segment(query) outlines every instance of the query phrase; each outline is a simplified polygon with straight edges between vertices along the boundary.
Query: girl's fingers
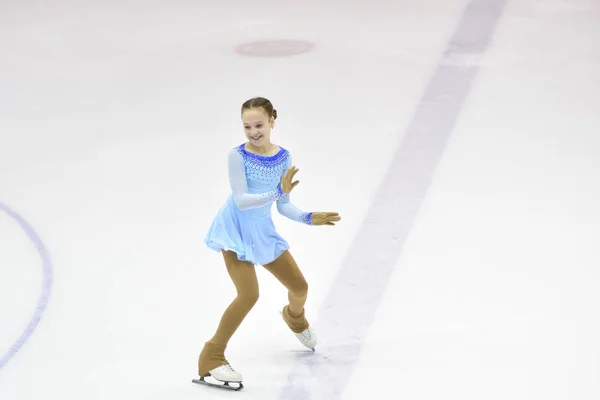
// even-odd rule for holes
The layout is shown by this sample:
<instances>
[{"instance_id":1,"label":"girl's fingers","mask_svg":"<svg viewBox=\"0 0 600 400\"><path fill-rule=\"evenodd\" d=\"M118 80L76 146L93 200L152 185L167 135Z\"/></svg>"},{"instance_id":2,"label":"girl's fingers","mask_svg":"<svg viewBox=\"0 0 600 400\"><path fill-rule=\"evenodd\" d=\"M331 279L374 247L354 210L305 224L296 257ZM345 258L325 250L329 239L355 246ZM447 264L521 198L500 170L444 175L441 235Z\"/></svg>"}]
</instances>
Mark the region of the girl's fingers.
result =
<instances>
[{"instance_id":1,"label":"girl's fingers","mask_svg":"<svg viewBox=\"0 0 600 400\"><path fill-rule=\"evenodd\" d=\"M291 181L291 177L292 169L294 167L287 169L284 175L284 177L286 180Z\"/></svg>"}]
</instances>

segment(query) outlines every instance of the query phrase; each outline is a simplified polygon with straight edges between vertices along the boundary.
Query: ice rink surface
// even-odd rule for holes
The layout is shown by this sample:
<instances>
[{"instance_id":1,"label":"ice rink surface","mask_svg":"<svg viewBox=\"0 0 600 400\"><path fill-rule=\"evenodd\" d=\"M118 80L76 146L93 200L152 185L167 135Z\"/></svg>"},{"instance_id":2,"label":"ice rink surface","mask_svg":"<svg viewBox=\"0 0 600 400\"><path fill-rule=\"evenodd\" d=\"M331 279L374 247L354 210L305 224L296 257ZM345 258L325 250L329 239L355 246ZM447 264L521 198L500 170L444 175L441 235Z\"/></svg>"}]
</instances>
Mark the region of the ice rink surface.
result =
<instances>
[{"instance_id":1,"label":"ice rink surface","mask_svg":"<svg viewBox=\"0 0 600 400\"><path fill-rule=\"evenodd\" d=\"M592 0L303 1L11 1L0 1L0 400L177 400L200 399L297 400L362 399L459 400L598 400L600 392L600 3ZM245 390L236 393L195 385L197 355L236 293L219 254L206 248L202 240L215 214L230 192L225 161L229 149L245 141L239 114L241 103L254 95L270 98L279 114L272 141L291 151L301 184L292 193L293 204L306 211L338 211L343 219L336 227L310 227L285 219L273 208L274 219L310 285L306 313L320 338L316 353L306 352L278 315L288 296L283 286L258 266L261 297L228 346L226 357L244 377Z\"/></svg>"}]
</instances>

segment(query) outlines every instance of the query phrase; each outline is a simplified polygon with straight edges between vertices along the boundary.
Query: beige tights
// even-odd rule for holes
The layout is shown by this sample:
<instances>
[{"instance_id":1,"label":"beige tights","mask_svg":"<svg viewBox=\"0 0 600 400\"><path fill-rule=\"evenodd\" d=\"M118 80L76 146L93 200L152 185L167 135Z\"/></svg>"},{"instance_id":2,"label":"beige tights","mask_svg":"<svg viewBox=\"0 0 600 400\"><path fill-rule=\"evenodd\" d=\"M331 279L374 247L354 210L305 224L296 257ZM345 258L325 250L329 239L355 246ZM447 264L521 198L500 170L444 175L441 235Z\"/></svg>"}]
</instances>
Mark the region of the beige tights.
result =
<instances>
[{"instance_id":1,"label":"beige tights","mask_svg":"<svg viewBox=\"0 0 600 400\"><path fill-rule=\"evenodd\" d=\"M222 251L224 259L229 274L236 288L237 296L224 312L216 332L212 338L206 343L198 359L198 372L200 376L207 376L209 371L227 363L224 353L229 341L242 322L258 300L259 294L258 282L254 265L250 263L238 260L236 254L230 251ZM280 257L271 263L263 267L273 274L288 290L288 296L289 304L284 307L282 311L284 320L292 331L298 333L309 327L304 314L304 306L307 298L308 286L306 281L298 266L289 251L285 251Z\"/></svg>"}]
</instances>

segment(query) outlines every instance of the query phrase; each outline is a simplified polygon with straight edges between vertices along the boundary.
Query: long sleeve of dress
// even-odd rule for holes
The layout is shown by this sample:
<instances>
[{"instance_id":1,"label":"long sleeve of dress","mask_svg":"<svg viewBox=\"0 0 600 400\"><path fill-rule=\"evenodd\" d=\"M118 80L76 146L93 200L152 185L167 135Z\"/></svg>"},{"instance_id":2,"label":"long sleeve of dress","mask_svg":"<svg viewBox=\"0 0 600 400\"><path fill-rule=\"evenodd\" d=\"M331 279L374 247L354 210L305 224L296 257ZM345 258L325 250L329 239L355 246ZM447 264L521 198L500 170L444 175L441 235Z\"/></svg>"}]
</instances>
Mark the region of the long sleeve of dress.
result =
<instances>
[{"instance_id":1,"label":"long sleeve of dress","mask_svg":"<svg viewBox=\"0 0 600 400\"><path fill-rule=\"evenodd\" d=\"M278 212L291 220L309 225L312 225L312 212L306 212L299 209L290 201L290 193L283 192L281 196L277 201L277 206ZM288 162L286 168L286 170L292 166L291 155L288 158Z\"/></svg>"},{"instance_id":2,"label":"long sleeve of dress","mask_svg":"<svg viewBox=\"0 0 600 400\"><path fill-rule=\"evenodd\" d=\"M279 185L276 190L268 192L255 194L248 193L248 189L244 164L242 156L236 151L231 150L228 156L228 172L230 184L232 191L234 200L239 209L244 210L260 207L271 203L279 199L284 194Z\"/></svg>"}]
</instances>

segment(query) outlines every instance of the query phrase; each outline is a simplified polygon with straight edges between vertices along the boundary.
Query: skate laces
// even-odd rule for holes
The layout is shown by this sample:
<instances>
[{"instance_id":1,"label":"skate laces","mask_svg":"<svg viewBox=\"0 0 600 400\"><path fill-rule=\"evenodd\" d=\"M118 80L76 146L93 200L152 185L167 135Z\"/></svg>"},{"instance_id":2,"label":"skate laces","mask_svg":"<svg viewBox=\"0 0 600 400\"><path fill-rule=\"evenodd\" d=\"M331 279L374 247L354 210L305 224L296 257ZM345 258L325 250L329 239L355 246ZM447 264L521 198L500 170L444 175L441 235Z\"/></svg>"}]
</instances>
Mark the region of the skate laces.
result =
<instances>
[{"instance_id":1,"label":"skate laces","mask_svg":"<svg viewBox=\"0 0 600 400\"><path fill-rule=\"evenodd\" d=\"M299 337L305 341L310 341L312 338L310 327L308 328L302 332L297 334Z\"/></svg>"},{"instance_id":2,"label":"skate laces","mask_svg":"<svg viewBox=\"0 0 600 400\"><path fill-rule=\"evenodd\" d=\"M232 367L230 364L226 364L222 366L222 368L230 372L236 372Z\"/></svg>"}]
</instances>

